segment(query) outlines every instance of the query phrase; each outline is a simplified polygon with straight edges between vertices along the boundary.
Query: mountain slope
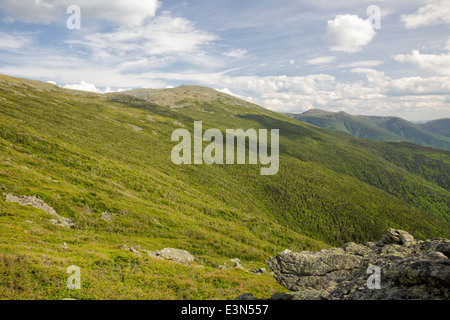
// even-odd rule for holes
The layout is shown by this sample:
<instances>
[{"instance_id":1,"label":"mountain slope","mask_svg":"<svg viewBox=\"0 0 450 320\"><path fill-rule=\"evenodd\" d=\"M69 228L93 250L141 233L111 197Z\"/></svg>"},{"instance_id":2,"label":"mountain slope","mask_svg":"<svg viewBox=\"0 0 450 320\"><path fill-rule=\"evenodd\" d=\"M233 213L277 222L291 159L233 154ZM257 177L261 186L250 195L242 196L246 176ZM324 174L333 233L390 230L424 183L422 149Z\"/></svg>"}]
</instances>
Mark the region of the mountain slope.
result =
<instances>
[{"instance_id":1,"label":"mountain slope","mask_svg":"<svg viewBox=\"0 0 450 320\"><path fill-rule=\"evenodd\" d=\"M290 156L298 160L310 162L332 171L350 176L402 199L419 208L423 209L449 221L450 204L449 195L446 183L438 183L431 177L438 177L444 172L449 172L449 152L431 149L420 150L417 155L426 154L426 163L434 164L426 168L427 175L418 175L412 168L398 161L394 164L390 161L391 157L384 155L386 151L386 144L365 142L336 132L327 132L308 125L297 122L278 114L207 88L195 86L180 86L182 87L166 90L138 90L140 97L145 96L145 92L151 97L150 101L156 102L181 115L187 115L193 119L201 119L224 131L227 127L252 128L279 128L281 136L280 141L280 150ZM409 157L415 157L417 150L416 146L410 145L407 153ZM181 107L172 103L179 95L184 95ZM205 100L201 98L202 94L209 98ZM448 182L448 175L444 175L444 180ZM137 91L126 92L134 95ZM244 108L239 107L240 102ZM249 105L253 110L248 110Z\"/></svg>"},{"instance_id":2,"label":"mountain slope","mask_svg":"<svg viewBox=\"0 0 450 320\"><path fill-rule=\"evenodd\" d=\"M446 119L441 119L430 121L426 123L420 124L419 125L427 130L436 134L450 138L450 118L444 118Z\"/></svg>"},{"instance_id":3,"label":"mountain slope","mask_svg":"<svg viewBox=\"0 0 450 320\"><path fill-rule=\"evenodd\" d=\"M397 117L356 116L341 112L334 113L316 109L313 109L300 114L286 114L295 119L315 125L319 127L343 132L351 135L355 137L379 141L397 142L404 141L415 143L420 145L432 147L446 150L450 150L450 139L448 129L448 119L442 119L423 124L415 124Z\"/></svg>"},{"instance_id":4,"label":"mountain slope","mask_svg":"<svg viewBox=\"0 0 450 320\"><path fill-rule=\"evenodd\" d=\"M29 298L149 298L196 299L231 298L248 291L265 295L282 290L270 275L254 276L239 270L222 270L216 268L231 258L240 258L246 267L262 267L266 258L288 248L294 251L321 249L348 241L362 242L380 237L388 227L410 230L419 238L449 236L449 195L448 184L449 152L407 145L398 154L389 144L364 141L302 123L208 88L187 86L164 90L143 90L103 95L63 89L51 84L0 76L0 193L16 195L38 196L61 216L72 220L76 226L70 230L50 223L51 215L39 209L6 201L6 196L0 197L0 297ZM171 134L175 129L184 128L192 132L194 120L203 120L203 129L262 128L280 130L280 172L274 176L260 176L260 165L174 165L171 160ZM147 257L144 250L160 250L166 246L190 251L204 267L179 265ZM65 287L66 267L73 264L83 269L83 291L68 291ZM137 247L141 257L122 249L124 245ZM412 159L404 165L404 157Z\"/></svg>"}]
</instances>

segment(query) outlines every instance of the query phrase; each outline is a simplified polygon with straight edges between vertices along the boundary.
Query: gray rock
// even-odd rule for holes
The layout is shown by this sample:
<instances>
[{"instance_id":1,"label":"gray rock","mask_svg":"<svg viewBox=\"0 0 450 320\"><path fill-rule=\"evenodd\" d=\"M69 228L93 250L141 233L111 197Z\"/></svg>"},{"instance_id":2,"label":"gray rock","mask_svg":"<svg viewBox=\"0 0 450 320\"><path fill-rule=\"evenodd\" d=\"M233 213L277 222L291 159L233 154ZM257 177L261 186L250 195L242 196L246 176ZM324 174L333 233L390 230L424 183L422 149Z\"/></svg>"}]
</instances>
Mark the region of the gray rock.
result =
<instances>
[{"instance_id":1,"label":"gray rock","mask_svg":"<svg viewBox=\"0 0 450 320\"><path fill-rule=\"evenodd\" d=\"M327 297L327 292L323 290L305 289L304 290L290 293L276 293L269 299L272 300L323 300Z\"/></svg>"},{"instance_id":2,"label":"gray rock","mask_svg":"<svg viewBox=\"0 0 450 320\"><path fill-rule=\"evenodd\" d=\"M146 254L147 252L147 256L149 256L153 258L162 259L162 258L158 253L158 251L147 251Z\"/></svg>"},{"instance_id":3,"label":"gray rock","mask_svg":"<svg viewBox=\"0 0 450 320\"><path fill-rule=\"evenodd\" d=\"M402 234L401 232L401 242L404 244L408 244L406 243L412 242L414 241L414 237L408 233L407 232L403 232Z\"/></svg>"},{"instance_id":4,"label":"gray rock","mask_svg":"<svg viewBox=\"0 0 450 320\"><path fill-rule=\"evenodd\" d=\"M248 271L248 270L244 268L242 264L239 262L235 262L233 268L235 268L240 269L244 271Z\"/></svg>"},{"instance_id":5,"label":"gray rock","mask_svg":"<svg viewBox=\"0 0 450 320\"><path fill-rule=\"evenodd\" d=\"M283 286L295 292L275 294L271 299L278 300L315 300L319 299L344 300L388 300L421 299L430 300L441 299L446 300L450 299L450 261L448 257L450 246L450 240L439 238L423 241L417 241L408 233L401 230L389 229L387 234L383 237L382 246L372 244L363 246L352 243L347 243L341 248L328 249L317 252L305 252L295 253L288 250L281 252L274 258L267 259L266 263L274 272L275 279ZM373 271L368 270L368 266L377 266L380 270L381 289L370 289L367 282Z\"/></svg>"},{"instance_id":6,"label":"gray rock","mask_svg":"<svg viewBox=\"0 0 450 320\"><path fill-rule=\"evenodd\" d=\"M30 205L38 209L44 210L47 213L55 217L55 219L50 219L49 221L54 224L65 228L69 228L74 227L74 223L70 219L62 217L50 206L46 204L43 200L36 196L15 196L11 194L4 194L6 197L6 202L13 202L17 203L21 205Z\"/></svg>"},{"instance_id":7,"label":"gray rock","mask_svg":"<svg viewBox=\"0 0 450 320\"><path fill-rule=\"evenodd\" d=\"M254 297L252 293L245 293L243 294L242 294L236 298L234 299L237 300L262 300L257 298L255 297Z\"/></svg>"},{"instance_id":8,"label":"gray rock","mask_svg":"<svg viewBox=\"0 0 450 320\"><path fill-rule=\"evenodd\" d=\"M138 256L142 255L141 254L140 252L135 249L137 248L131 247L129 250L129 251Z\"/></svg>"},{"instance_id":9,"label":"gray rock","mask_svg":"<svg viewBox=\"0 0 450 320\"><path fill-rule=\"evenodd\" d=\"M231 266L230 263L224 262L223 264L218 266L218 270L219 269L225 270L234 268L236 269L240 269L247 272L251 272L245 268L241 263L240 259L236 258L232 259L230 259L229 262L231 262Z\"/></svg>"},{"instance_id":10,"label":"gray rock","mask_svg":"<svg viewBox=\"0 0 450 320\"><path fill-rule=\"evenodd\" d=\"M387 235L383 235L381 240L383 243L384 244L390 244L394 243L393 239L391 238Z\"/></svg>"},{"instance_id":11,"label":"gray rock","mask_svg":"<svg viewBox=\"0 0 450 320\"><path fill-rule=\"evenodd\" d=\"M450 258L450 241L441 243L436 246L435 250L442 253L448 258Z\"/></svg>"},{"instance_id":12,"label":"gray rock","mask_svg":"<svg viewBox=\"0 0 450 320\"><path fill-rule=\"evenodd\" d=\"M163 259L181 263L185 264L193 262L196 258L188 252L184 250L177 249L171 248L165 248L162 250L149 252L148 256L150 256L156 258L161 258Z\"/></svg>"},{"instance_id":13,"label":"gray rock","mask_svg":"<svg viewBox=\"0 0 450 320\"><path fill-rule=\"evenodd\" d=\"M129 251L138 256L141 256L141 254L137 249L137 247L128 247L125 243L121 248L124 250Z\"/></svg>"},{"instance_id":14,"label":"gray rock","mask_svg":"<svg viewBox=\"0 0 450 320\"><path fill-rule=\"evenodd\" d=\"M166 248L158 252L164 258L170 260L177 261L175 262L188 263L193 262L196 258L188 252L184 250L170 248Z\"/></svg>"},{"instance_id":15,"label":"gray rock","mask_svg":"<svg viewBox=\"0 0 450 320\"><path fill-rule=\"evenodd\" d=\"M372 250L370 249L366 246L357 244L352 242L348 243L347 243L342 246L342 249L344 249L346 253L353 254L360 256L366 256L371 253Z\"/></svg>"},{"instance_id":16,"label":"gray rock","mask_svg":"<svg viewBox=\"0 0 450 320\"><path fill-rule=\"evenodd\" d=\"M223 264L218 266L218 269L224 270L228 269L227 264L226 266L226 262L224 263Z\"/></svg>"},{"instance_id":17,"label":"gray rock","mask_svg":"<svg viewBox=\"0 0 450 320\"><path fill-rule=\"evenodd\" d=\"M65 228L69 228L74 227L74 223L69 219L67 218L61 217L58 219L50 219L49 222L55 225Z\"/></svg>"},{"instance_id":18,"label":"gray rock","mask_svg":"<svg viewBox=\"0 0 450 320\"><path fill-rule=\"evenodd\" d=\"M380 241L376 242L376 246L381 247L382 247L386 244L382 241L384 240L378 240Z\"/></svg>"},{"instance_id":19,"label":"gray rock","mask_svg":"<svg viewBox=\"0 0 450 320\"><path fill-rule=\"evenodd\" d=\"M282 285L292 291L298 291L304 288L317 288L322 289L325 287L330 287L329 283L333 283L348 275L348 271L356 268L361 264L362 257L352 254L347 253L341 248L324 250L314 253L306 252L298 253L294 253L288 250L278 253L277 257L268 259L266 262L267 266L273 270L277 281Z\"/></svg>"},{"instance_id":20,"label":"gray rock","mask_svg":"<svg viewBox=\"0 0 450 320\"><path fill-rule=\"evenodd\" d=\"M407 232L402 230L390 229L389 229L387 233L387 234L382 236L382 239L385 244L406 244L410 242L414 241L414 239L412 235L411 235Z\"/></svg>"},{"instance_id":21,"label":"gray rock","mask_svg":"<svg viewBox=\"0 0 450 320\"><path fill-rule=\"evenodd\" d=\"M258 269L254 269L250 272L256 275L261 274L267 273L267 269L265 268L256 268Z\"/></svg>"}]
</instances>

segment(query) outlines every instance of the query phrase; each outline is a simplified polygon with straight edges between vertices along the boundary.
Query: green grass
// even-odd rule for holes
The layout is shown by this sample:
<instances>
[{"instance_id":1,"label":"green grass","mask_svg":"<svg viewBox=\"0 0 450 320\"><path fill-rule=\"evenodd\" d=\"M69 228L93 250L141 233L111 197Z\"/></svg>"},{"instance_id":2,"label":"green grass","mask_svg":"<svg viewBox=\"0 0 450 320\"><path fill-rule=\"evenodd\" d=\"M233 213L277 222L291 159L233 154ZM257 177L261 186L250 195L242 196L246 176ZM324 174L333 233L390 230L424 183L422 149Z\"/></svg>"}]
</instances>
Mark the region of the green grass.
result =
<instances>
[{"instance_id":1,"label":"green grass","mask_svg":"<svg viewBox=\"0 0 450 320\"><path fill-rule=\"evenodd\" d=\"M405 229L418 238L449 236L450 198L448 172L449 152L405 144L397 145L367 141L310 126L207 88L186 86L168 90L139 90L126 93L102 95L62 89L50 84L0 76L0 194L39 196L62 216L72 219L76 226L72 229L64 229L48 222L52 217L41 210L5 202L5 197L0 195L0 299L59 299L69 297L80 299L232 299L242 293L251 292L262 297L285 290L268 274L257 276L237 270L221 270L216 267L232 258L239 258L246 268L264 267L264 260L287 248L294 251L322 249L349 241L361 242L377 240L390 227ZM280 129L280 172L274 176L261 176L259 165L204 165L176 166L171 161L171 133L181 125L192 132L194 120L203 120L203 129L252 128ZM124 244L151 251L169 247L184 249L196 256L196 262L189 266L137 256L120 248ZM82 291L69 291L65 286L67 267L73 264L82 268ZM104 221L100 214L105 211L114 214L111 222ZM60 248L64 241L70 249Z\"/></svg>"}]
</instances>

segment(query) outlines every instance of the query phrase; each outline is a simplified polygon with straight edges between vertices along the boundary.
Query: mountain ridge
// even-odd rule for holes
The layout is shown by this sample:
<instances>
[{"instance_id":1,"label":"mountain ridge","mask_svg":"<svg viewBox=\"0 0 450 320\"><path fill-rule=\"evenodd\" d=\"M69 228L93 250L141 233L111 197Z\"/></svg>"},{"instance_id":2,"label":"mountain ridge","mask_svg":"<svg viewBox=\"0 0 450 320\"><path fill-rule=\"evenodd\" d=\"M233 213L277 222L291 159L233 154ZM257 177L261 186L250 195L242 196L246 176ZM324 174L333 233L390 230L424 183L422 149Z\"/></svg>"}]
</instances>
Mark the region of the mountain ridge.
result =
<instances>
[{"instance_id":1,"label":"mountain ridge","mask_svg":"<svg viewBox=\"0 0 450 320\"><path fill-rule=\"evenodd\" d=\"M446 150L450 150L450 133L447 128L450 124L450 119L446 118L427 122L428 123L415 124L399 117L387 116L371 116L353 115L343 112L330 112L319 109L312 109L300 114L285 114L288 116L301 121L315 125L322 128L334 130L349 134L355 137L378 141L397 142L405 141L415 143L420 145L442 149Z\"/></svg>"}]
</instances>

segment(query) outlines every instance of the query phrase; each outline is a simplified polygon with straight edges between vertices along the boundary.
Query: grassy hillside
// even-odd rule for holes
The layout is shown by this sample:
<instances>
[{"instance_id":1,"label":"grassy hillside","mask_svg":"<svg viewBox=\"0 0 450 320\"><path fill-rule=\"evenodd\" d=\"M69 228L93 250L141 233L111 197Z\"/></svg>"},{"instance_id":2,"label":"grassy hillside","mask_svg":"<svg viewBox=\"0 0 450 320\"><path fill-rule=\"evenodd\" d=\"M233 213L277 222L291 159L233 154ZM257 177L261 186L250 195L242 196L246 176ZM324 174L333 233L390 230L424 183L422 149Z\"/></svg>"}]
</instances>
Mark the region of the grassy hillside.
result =
<instances>
[{"instance_id":1,"label":"grassy hillside","mask_svg":"<svg viewBox=\"0 0 450 320\"><path fill-rule=\"evenodd\" d=\"M341 112L334 113L316 109L312 109L301 114L287 114L292 118L315 125L319 127L343 132L351 135L355 137L379 141L398 142L405 141L417 144L446 150L450 150L450 138L447 127L449 126L448 119L442 119L423 124L415 124L397 117L356 116Z\"/></svg>"},{"instance_id":2,"label":"grassy hillside","mask_svg":"<svg viewBox=\"0 0 450 320\"><path fill-rule=\"evenodd\" d=\"M217 267L232 258L239 258L247 269L263 267L265 259L287 248L295 251L320 249L350 241L360 242L377 239L390 227L404 229L421 238L449 235L450 192L448 186L449 152L406 145L398 153L389 144L364 141L302 123L210 89L193 86L162 90L143 90L103 95L63 89L51 84L0 76L0 194L38 196L62 216L72 220L76 226L69 229L51 224L51 216L42 210L5 201L5 195L0 197L0 297L58 299L68 297L80 299L206 299L233 298L246 291L264 297L282 289L269 274L253 275L237 269L222 270ZM260 176L259 165L204 165L176 166L171 161L171 133L178 128L185 128L193 132L193 120L203 120L203 128L263 128L280 130L280 172L274 176ZM187 250L197 258L193 265L183 265L151 258L143 254L139 257L121 248L135 246L142 252L171 247ZM82 268L82 291L69 291L65 286L67 267L73 264ZM112 218L108 221L101 217L107 211Z\"/></svg>"}]
</instances>

